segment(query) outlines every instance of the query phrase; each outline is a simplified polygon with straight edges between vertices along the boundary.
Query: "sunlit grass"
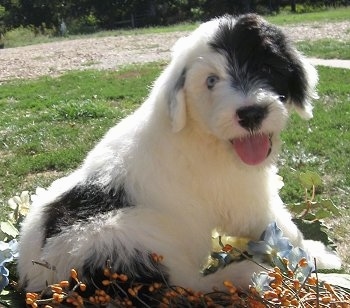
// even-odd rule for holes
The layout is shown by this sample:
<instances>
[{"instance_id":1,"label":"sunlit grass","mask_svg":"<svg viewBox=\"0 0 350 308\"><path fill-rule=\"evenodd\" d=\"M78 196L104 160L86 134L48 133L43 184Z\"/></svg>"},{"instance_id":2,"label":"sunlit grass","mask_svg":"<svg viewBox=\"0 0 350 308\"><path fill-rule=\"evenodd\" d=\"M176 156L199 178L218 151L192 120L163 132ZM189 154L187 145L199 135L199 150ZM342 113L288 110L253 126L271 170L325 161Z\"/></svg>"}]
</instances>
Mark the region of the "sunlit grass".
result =
<instances>
[{"instance_id":1,"label":"sunlit grass","mask_svg":"<svg viewBox=\"0 0 350 308\"><path fill-rule=\"evenodd\" d=\"M32 81L12 82L0 86L0 130L1 134L0 153L0 175L2 189L0 199L4 200L20 190L34 189L37 184L35 174L46 174L51 182L50 172L62 174L78 166L86 154L110 127L114 125L138 106L146 96L153 81L164 65L157 63L128 67L117 72L113 71L95 71L73 72L64 75L58 78L51 78L47 77Z\"/></svg>"},{"instance_id":2,"label":"sunlit grass","mask_svg":"<svg viewBox=\"0 0 350 308\"><path fill-rule=\"evenodd\" d=\"M311 12L305 13L293 13L288 9L283 10L281 13L273 16L267 16L266 18L271 22L275 24L282 25L303 23L318 22L335 22L340 21L349 20L350 12L350 7L343 7L339 8L335 8L321 9Z\"/></svg>"},{"instance_id":3,"label":"sunlit grass","mask_svg":"<svg viewBox=\"0 0 350 308\"><path fill-rule=\"evenodd\" d=\"M298 42L297 45L298 49L306 55L323 59L341 59L350 60L350 41L341 41L329 39L321 39L323 40L310 41L306 41Z\"/></svg>"}]
</instances>

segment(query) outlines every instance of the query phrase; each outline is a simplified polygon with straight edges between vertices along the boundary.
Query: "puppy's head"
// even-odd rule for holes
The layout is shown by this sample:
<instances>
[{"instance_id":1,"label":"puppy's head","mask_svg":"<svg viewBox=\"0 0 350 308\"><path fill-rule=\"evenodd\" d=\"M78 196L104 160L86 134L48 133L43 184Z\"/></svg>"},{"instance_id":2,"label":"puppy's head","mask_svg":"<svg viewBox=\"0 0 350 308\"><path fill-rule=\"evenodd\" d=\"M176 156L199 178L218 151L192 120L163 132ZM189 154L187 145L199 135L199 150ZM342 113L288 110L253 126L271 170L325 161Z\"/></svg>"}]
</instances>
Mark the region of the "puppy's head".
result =
<instances>
[{"instance_id":1,"label":"puppy's head","mask_svg":"<svg viewBox=\"0 0 350 308\"><path fill-rule=\"evenodd\" d=\"M239 160L248 165L258 165L269 161L276 156L279 140L279 133L284 128L289 112L293 108L304 118L312 118L311 99L317 97L315 90L317 79L317 72L296 50L280 30L253 13L236 18L226 16L204 23L188 37L179 40L174 48L172 61L164 74L164 88L167 94L171 119L174 132L178 132L191 125L225 142Z\"/></svg>"}]
</instances>

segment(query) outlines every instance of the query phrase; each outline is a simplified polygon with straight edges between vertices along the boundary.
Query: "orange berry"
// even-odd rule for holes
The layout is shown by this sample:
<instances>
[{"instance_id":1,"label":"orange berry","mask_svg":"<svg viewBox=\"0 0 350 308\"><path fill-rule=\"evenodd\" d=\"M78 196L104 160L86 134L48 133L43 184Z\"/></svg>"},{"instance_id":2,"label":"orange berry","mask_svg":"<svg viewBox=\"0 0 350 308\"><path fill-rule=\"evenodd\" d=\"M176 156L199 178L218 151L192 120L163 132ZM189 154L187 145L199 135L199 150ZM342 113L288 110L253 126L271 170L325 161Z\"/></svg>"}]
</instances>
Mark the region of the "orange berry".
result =
<instances>
[{"instance_id":1,"label":"orange berry","mask_svg":"<svg viewBox=\"0 0 350 308\"><path fill-rule=\"evenodd\" d=\"M162 286L162 284L161 283L157 283L157 282L153 284L154 288L157 289L161 288Z\"/></svg>"},{"instance_id":2,"label":"orange berry","mask_svg":"<svg viewBox=\"0 0 350 308\"><path fill-rule=\"evenodd\" d=\"M223 284L224 284L224 286L228 288L233 287L234 287L233 282L228 280L225 280Z\"/></svg>"},{"instance_id":3,"label":"orange berry","mask_svg":"<svg viewBox=\"0 0 350 308\"><path fill-rule=\"evenodd\" d=\"M62 281L59 283L60 287L64 288L68 288L69 286L69 281L65 280L66 281Z\"/></svg>"},{"instance_id":4,"label":"orange berry","mask_svg":"<svg viewBox=\"0 0 350 308\"><path fill-rule=\"evenodd\" d=\"M293 271L289 270L288 269L288 273L287 273L289 278L290 278L294 277L294 275Z\"/></svg>"},{"instance_id":5,"label":"orange berry","mask_svg":"<svg viewBox=\"0 0 350 308\"><path fill-rule=\"evenodd\" d=\"M233 247L231 245L227 244L222 248L222 251L227 252L228 252L232 251Z\"/></svg>"},{"instance_id":6,"label":"orange berry","mask_svg":"<svg viewBox=\"0 0 350 308\"><path fill-rule=\"evenodd\" d=\"M71 277L72 278L76 280L77 280L78 275L76 270L75 269L71 269L70 273Z\"/></svg>"},{"instance_id":7,"label":"orange berry","mask_svg":"<svg viewBox=\"0 0 350 308\"><path fill-rule=\"evenodd\" d=\"M324 285L324 286L328 292L334 293L334 289L333 288L330 284L325 282Z\"/></svg>"},{"instance_id":8,"label":"orange berry","mask_svg":"<svg viewBox=\"0 0 350 308\"><path fill-rule=\"evenodd\" d=\"M114 281L115 280L118 278L118 274L117 273L113 273L111 277Z\"/></svg>"},{"instance_id":9,"label":"orange berry","mask_svg":"<svg viewBox=\"0 0 350 308\"><path fill-rule=\"evenodd\" d=\"M54 293L52 297L53 297L53 300L59 303L63 301L64 297L64 296L63 294L55 293Z\"/></svg>"},{"instance_id":10,"label":"orange berry","mask_svg":"<svg viewBox=\"0 0 350 308\"><path fill-rule=\"evenodd\" d=\"M308 283L312 285L316 285L318 281L316 277L309 277L307 281Z\"/></svg>"},{"instance_id":11,"label":"orange berry","mask_svg":"<svg viewBox=\"0 0 350 308\"><path fill-rule=\"evenodd\" d=\"M80 283L79 287L82 292L86 291L86 287L87 289L86 284L82 283L81 283Z\"/></svg>"},{"instance_id":12,"label":"orange berry","mask_svg":"<svg viewBox=\"0 0 350 308\"><path fill-rule=\"evenodd\" d=\"M27 298L26 301L27 306L28 305L31 305L36 301L30 298Z\"/></svg>"},{"instance_id":13,"label":"orange berry","mask_svg":"<svg viewBox=\"0 0 350 308\"><path fill-rule=\"evenodd\" d=\"M83 301L84 303L82 296L78 296L77 299L77 303L78 301L79 305L83 305Z\"/></svg>"},{"instance_id":14,"label":"orange berry","mask_svg":"<svg viewBox=\"0 0 350 308\"><path fill-rule=\"evenodd\" d=\"M63 290L62 291L62 287L54 285L51 285L51 290L55 293L61 294Z\"/></svg>"},{"instance_id":15,"label":"orange berry","mask_svg":"<svg viewBox=\"0 0 350 308\"><path fill-rule=\"evenodd\" d=\"M103 272L104 276L109 277L111 273L110 274L110 269L108 268L104 268Z\"/></svg>"},{"instance_id":16,"label":"orange berry","mask_svg":"<svg viewBox=\"0 0 350 308\"><path fill-rule=\"evenodd\" d=\"M282 288L280 287L276 287L275 291L279 296L282 292Z\"/></svg>"},{"instance_id":17,"label":"orange berry","mask_svg":"<svg viewBox=\"0 0 350 308\"><path fill-rule=\"evenodd\" d=\"M111 296L107 294L105 297L105 302L107 302L107 303L111 301Z\"/></svg>"},{"instance_id":18,"label":"orange berry","mask_svg":"<svg viewBox=\"0 0 350 308\"><path fill-rule=\"evenodd\" d=\"M104 286L107 286L111 284L111 281L109 280L103 280L102 283Z\"/></svg>"},{"instance_id":19,"label":"orange berry","mask_svg":"<svg viewBox=\"0 0 350 308\"><path fill-rule=\"evenodd\" d=\"M119 277L119 281L120 279L122 282L126 282L128 279L127 275L122 274L120 275L119 275L118 279Z\"/></svg>"},{"instance_id":20,"label":"orange berry","mask_svg":"<svg viewBox=\"0 0 350 308\"><path fill-rule=\"evenodd\" d=\"M291 303L291 301L284 299L286 300L283 300L281 304L283 305L281 306L290 307Z\"/></svg>"},{"instance_id":21,"label":"orange berry","mask_svg":"<svg viewBox=\"0 0 350 308\"><path fill-rule=\"evenodd\" d=\"M299 289L300 287L300 282L297 280L293 280L293 285L295 289Z\"/></svg>"},{"instance_id":22,"label":"orange berry","mask_svg":"<svg viewBox=\"0 0 350 308\"><path fill-rule=\"evenodd\" d=\"M299 303L298 299L294 298L291 300L291 305L299 307Z\"/></svg>"},{"instance_id":23,"label":"orange berry","mask_svg":"<svg viewBox=\"0 0 350 308\"><path fill-rule=\"evenodd\" d=\"M306 258L302 258L298 263L300 267L304 267L308 265L307 259Z\"/></svg>"},{"instance_id":24,"label":"orange berry","mask_svg":"<svg viewBox=\"0 0 350 308\"><path fill-rule=\"evenodd\" d=\"M278 298L278 294L276 292L272 291L266 291L264 294L264 298L267 299L269 299Z\"/></svg>"},{"instance_id":25,"label":"orange berry","mask_svg":"<svg viewBox=\"0 0 350 308\"><path fill-rule=\"evenodd\" d=\"M332 298L329 296L325 296L321 298L322 303L327 304L329 304L331 302Z\"/></svg>"},{"instance_id":26,"label":"orange berry","mask_svg":"<svg viewBox=\"0 0 350 308\"><path fill-rule=\"evenodd\" d=\"M38 298L38 294L34 293L26 293L26 298L29 299L36 300Z\"/></svg>"},{"instance_id":27,"label":"orange berry","mask_svg":"<svg viewBox=\"0 0 350 308\"><path fill-rule=\"evenodd\" d=\"M134 297L137 295L137 291L136 293L135 290L131 288L129 288L128 291L129 294Z\"/></svg>"}]
</instances>

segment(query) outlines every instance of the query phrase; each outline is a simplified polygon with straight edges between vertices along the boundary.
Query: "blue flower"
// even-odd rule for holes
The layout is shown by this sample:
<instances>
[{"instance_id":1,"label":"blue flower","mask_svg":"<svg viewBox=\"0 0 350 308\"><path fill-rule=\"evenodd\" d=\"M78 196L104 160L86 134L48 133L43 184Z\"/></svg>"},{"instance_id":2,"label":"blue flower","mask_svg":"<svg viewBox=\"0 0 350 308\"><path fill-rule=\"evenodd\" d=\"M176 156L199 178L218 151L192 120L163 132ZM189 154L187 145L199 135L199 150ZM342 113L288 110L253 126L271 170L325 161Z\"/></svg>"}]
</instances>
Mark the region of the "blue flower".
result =
<instances>
[{"instance_id":1,"label":"blue flower","mask_svg":"<svg viewBox=\"0 0 350 308\"><path fill-rule=\"evenodd\" d=\"M298 247L295 248L294 247L286 257L288 261L288 268L294 273L294 277L300 281L300 282L304 282L307 277L315 270L315 266L310 257L304 250ZM301 260L305 259L305 264L301 264Z\"/></svg>"},{"instance_id":2,"label":"blue flower","mask_svg":"<svg viewBox=\"0 0 350 308\"><path fill-rule=\"evenodd\" d=\"M7 268L2 265L0 265L0 293L9 283L9 278L8 280L9 270Z\"/></svg>"},{"instance_id":3,"label":"blue flower","mask_svg":"<svg viewBox=\"0 0 350 308\"><path fill-rule=\"evenodd\" d=\"M14 239L9 242L0 241L0 265L1 265L5 263L13 261L13 259L18 257L18 244L17 240Z\"/></svg>"},{"instance_id":4,"label":"blue flower","mask_svg":"<svg viewBox=\"0 0 350 308\"><path fill-rule=\"evenodd\" d=\"M257 292L261 295L262 295L267 291L272 289L270 286L270 284L273 280L274 279L267 274L269 273L264 272L260 272L257 274L258 273L253 273L251 280L252 280L253 286Z\"/></svg>"},{"instance_id":5,"label":"blue flower","mask_svg":"<svg viewBox=\"0 0 350 308\"><path fill-rule=\"evenodd\" d=\"M282 230L278 228L276 222L275 222L268 225L268 226L261 236L260 241L257 242L251 241L248 244L248 253L252 255L256 259L263 262L269 261L267 262L271 263L276 264L279 260L286 257L292 249L293 247L287 238L283 236Z\"/></svg>"},{"instance_id":6,"label":"blue flower","mask_svg":"<svg viewBox=\"0 0 350 308\"><path fill-rule=\"evenodd\" d=\"M13 256L10 246L9 248L9 243L8 243L1 241L0 242L0 265L1 265L7 262L11 262L13 260Z\"/></svg>"},{"instance_id":7,"label":"blue flower","mask_svg":"<svg viewBox=\"0 0 350 308\"><path fill-rule=\"evenodd\" d=\"M5 267L5 263L7 263L13 261L13 259L18 257L18 244L17 240L14 239L7 243L3 241L0 241L0 292L9 284L9 280L8 278L9 274L9 270Z\"/></svg>"}]
</instances>

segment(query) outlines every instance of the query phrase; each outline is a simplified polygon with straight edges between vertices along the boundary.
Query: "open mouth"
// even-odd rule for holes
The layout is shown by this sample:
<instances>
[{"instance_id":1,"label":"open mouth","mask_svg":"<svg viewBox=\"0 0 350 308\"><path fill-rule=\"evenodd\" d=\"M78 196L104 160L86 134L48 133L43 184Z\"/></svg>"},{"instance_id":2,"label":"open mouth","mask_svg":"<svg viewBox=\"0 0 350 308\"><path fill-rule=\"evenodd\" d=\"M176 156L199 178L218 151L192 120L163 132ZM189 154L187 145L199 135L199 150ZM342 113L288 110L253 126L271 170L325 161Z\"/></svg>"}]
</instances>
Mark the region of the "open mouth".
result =
<instances>
[{"instance_id":1,"label":"open mouth","mask_svg":"<svg viewBox=\"0 0 350 308\"><path fill-rule=\"evenodd\" d=\"M271 152L272 144L271 137L272 139L272 134L260 133L262 134L251 134L243 137L237 138L230 140L236 152L243 162L249 165L257 165L261 163L269 156Z\"/></svg>"}]
</instances>

